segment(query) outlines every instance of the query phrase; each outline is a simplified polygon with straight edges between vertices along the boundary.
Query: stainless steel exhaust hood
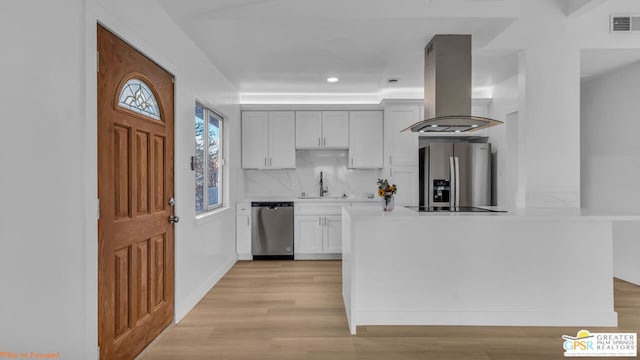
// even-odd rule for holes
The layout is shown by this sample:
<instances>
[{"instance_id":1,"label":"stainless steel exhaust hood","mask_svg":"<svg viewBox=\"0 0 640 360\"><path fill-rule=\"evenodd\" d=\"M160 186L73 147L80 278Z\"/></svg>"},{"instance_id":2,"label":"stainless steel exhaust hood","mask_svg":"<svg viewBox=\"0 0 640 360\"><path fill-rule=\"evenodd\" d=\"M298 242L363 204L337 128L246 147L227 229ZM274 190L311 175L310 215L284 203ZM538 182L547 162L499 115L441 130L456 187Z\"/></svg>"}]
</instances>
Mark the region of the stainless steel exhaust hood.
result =
<instances>
[{"instance_id":1,"label":"stainless steel exhaust hood","mask_svg":"<svg viewBox=\"0 0 640 360\"><path fill-rule=\"evenodd\" d=\"M471 61L471 35L435 35L425 49L424 84L424 110L426 120L420 121L402 131L423 132L457 132L470 132L504 123L498 120L471 115L471 94L472 90Z\"/></svg>"}]
</instances>

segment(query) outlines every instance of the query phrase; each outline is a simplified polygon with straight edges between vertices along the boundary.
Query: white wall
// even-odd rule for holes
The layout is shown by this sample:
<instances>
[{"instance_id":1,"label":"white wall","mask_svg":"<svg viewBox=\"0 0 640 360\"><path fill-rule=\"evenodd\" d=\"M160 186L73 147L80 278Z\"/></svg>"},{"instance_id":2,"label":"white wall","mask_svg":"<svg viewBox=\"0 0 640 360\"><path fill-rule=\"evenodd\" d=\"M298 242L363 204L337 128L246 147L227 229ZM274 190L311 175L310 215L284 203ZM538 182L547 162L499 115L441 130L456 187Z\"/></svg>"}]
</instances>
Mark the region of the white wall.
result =
<instances>
[{"instance_id":1,"label":"white wall","mask_svg":"<svg viewBox=\"0 0 640 360\"><path fill-rule=\"evenodd\" d=\"M609 73L585 80L582 84L581 101L581 156L582 168L581 172L582 190L581 200L584 207L623 213L637 213L640 202L640 157L640 143L637 136L640 132L640 93L637 88L640 83L640 61ZM615 276L625 280L640 284L640 242L638 238L640 231L640 222L619 222L614 224L614 270Z\"/></svg>"},{"instance_id":2,"label":"white wall","mask_svg":"<svg viewBox=\"0 0 640 360\"><path fill-rule=\"evenodd\" d=\"M0 58L2 77L0 116L3 128L0 132L0 183L3 205L0 215L0 251L3 269L0 273L0 351L27 353L32 351L59 353L64 359L92 359L96 357L97 337L97 234L96 208L97 186L96 81L95 77L96 19L107 26L175 75L176 118L175 169L177 213L182 219L176 227L176 316L179 320L227 269L235 260L235 217L232 209L196 222L194 210L193 172L189 169L189 158L194 152L194 103L197 98L226 116L227 140L225 150L229 166L226 172L226 183L230 192L225 199L229 205L235 202L240 150L238 93L202 53L152 0L134 1L61 0L54 2L42 0L18 1L0 2L0 41L3 45L3 54Z\"/></svg>"},{"instance_id":3,"label":"white wall","mask_svg":"<svg viewBox=\"0 0 640 360\"><path fill-rule=\"evenodd\" d=\"M85 243L83 221L85 213L92 212L95 219L95 208L87 209L84 202L83 145L85 83L83 9L83 0L39 1L16 1L0 1L0 41L2 48L0 71L2 82L0 89L0 117L2 124L0 135L0 184L3 205L0 211L0 250L2 266L0 273L0 351L25 352L59 352L66 358L75 359L86 358L84 345L86 326L85 316L87 288L85 282Z\"/></svg>"}]
</instances>

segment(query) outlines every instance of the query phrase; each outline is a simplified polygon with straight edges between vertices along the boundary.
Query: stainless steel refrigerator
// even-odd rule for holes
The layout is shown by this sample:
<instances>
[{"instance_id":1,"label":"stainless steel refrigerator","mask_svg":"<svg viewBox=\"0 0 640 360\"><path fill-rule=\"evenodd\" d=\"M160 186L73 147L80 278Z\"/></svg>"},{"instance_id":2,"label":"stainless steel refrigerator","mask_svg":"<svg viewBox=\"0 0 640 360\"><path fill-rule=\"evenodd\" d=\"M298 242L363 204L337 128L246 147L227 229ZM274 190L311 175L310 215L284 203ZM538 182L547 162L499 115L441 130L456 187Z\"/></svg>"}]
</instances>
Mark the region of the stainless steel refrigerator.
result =
<instances>
[{"instance_id":1,"label":"stainless steel refrigerator","mask_svg":"<svg viewBox=\"0 0 640 360\"><path fill-rule=\"evenodd\" d=\"M455 143L433 142L419 150L419 161L420 165L419 172L419 205L425 207L452 207L491 206L491 147L489 143L471 143L459 142Z\"/></svg>"}]
</instances>

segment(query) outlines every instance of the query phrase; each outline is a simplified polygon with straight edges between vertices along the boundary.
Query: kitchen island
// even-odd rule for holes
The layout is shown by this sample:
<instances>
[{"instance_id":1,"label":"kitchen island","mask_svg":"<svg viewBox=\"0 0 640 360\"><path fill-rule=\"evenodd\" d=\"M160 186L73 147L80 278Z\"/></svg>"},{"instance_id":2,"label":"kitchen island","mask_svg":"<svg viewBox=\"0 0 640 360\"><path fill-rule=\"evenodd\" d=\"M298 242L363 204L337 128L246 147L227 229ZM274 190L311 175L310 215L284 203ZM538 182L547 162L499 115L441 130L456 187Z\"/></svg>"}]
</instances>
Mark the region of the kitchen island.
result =
<instances>
[{"instance_id":1,"label":"kitchen island","mask_svg":"<svg viewBox=\"0 0 640 360\"><path fill-rule=\"evenodd\" d=\"M397 208L392 212L384 212L379 208L356 206L342 209L343 233L343 296L351 333L355 334L358 325L441 325L538 326L617 326L617 314L614 310L613 293L612 220L640 220L638 216L615 216L592 213L579 209L523 210L504 213L420 213L404 208Z\"/></svg>"}]
</instances>

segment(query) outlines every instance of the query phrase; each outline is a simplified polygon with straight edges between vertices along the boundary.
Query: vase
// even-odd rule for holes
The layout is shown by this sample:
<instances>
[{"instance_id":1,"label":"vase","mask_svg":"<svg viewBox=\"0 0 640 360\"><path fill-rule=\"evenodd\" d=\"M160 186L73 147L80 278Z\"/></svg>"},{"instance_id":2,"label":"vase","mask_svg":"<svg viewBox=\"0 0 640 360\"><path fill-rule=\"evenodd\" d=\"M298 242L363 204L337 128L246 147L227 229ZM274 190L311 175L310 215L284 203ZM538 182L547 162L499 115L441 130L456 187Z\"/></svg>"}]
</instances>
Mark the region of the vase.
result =
<instances>
[{"instance_id":1,"label":"vase","mask_svg":"<svg viewBox=\"0 0 640 360\"><path fill-rule=\"evenodd\" d=\"M392 211L394 208L394 196L390 196L388 197L384 197L383 200L383 211Z\"/></svg>"}]
</instances>

